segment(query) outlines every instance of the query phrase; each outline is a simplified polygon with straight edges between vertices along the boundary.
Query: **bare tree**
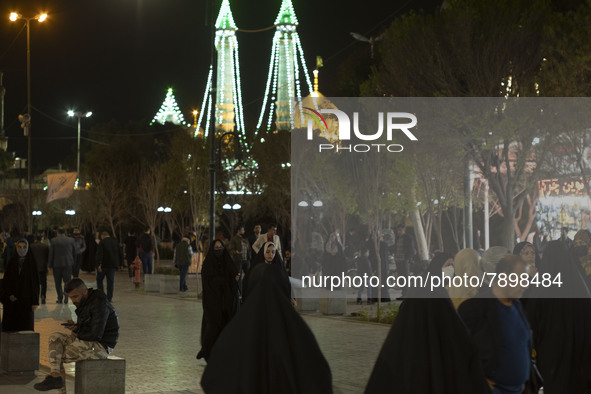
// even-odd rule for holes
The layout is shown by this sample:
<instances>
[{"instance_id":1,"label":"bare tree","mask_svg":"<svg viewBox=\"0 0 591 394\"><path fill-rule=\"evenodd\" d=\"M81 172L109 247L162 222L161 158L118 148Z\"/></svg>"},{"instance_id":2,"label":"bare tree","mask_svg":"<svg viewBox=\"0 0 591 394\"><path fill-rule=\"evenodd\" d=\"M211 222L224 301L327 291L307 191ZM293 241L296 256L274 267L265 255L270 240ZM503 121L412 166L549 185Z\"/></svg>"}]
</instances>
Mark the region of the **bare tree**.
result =
<instances>
[{"instance_id":1,"label":"bare tree","mask_svg":"<svg viewBox=\"0 0 591 394\"><path fill-rule=\"evenodd\" d=\"M160 214L158 210L162 193L162 189L164 177L162 168L156 164L140 164L135 172L141 181L137 185L135 193L135 200L137 204L137 215L136 219L145 225L150 228L151 235L154 241L154 245L157 245L155 238L154 233ZM157 246L155 251L157 264L159 264L159 252Z\"/></svg>"},{"instance_id":2,"label":"bare tree","mask_svg":"<svg viewBox=\"0 0 591 394\"><path fill-rule=\"evenodd\" d=\"M550 9L540 2L514 1L467 0L455 2L436 15L426 16L411 14L397 19L386 33L381 43L381 59L363 91L368 95L478 97L526 96L535 94L535 78L543 59L541 49L542 27ZM503 233L506 245L511 247L514 237L514 196L519 184L523 181L524 173L518 162L530 154L533 136L513 135L507 130L491 139L484 125L477 134L472 130L456 128L456 145L465 152L464 161L471 158L488 180L493 191L498 196L504 217ZM510 147L518 138L520 152L515 155L519 158L516 168L510 162ZM505 172L499 171L501 167L507 168Z\"/></svg>"}]
</instances>

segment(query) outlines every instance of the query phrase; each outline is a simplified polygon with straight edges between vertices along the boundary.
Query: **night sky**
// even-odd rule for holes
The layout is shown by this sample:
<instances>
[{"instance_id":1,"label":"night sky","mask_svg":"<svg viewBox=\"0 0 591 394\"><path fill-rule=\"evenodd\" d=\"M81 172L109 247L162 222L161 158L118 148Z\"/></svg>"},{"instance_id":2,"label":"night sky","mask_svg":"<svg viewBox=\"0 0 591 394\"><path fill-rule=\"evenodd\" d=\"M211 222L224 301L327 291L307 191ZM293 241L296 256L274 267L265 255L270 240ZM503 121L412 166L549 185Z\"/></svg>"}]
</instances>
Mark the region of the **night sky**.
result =
<instances>
[{"instance_id":1,"label":"night sky","mask_svg":"<svg viewBox=\"0 0 591 394\"><path fill-rule=\"evenodd\" d=\"M26 32L23 21L9 22L9 12L16 10L24 16L33 16L46 10L50 17L43 24L31 20L31 65L32 105L42 113L32 110L33 166L36 172L48 166L56 166L75 151L76 121L67 117L66 110L93 111L92 118L82 120L82 137L89 136L85 131L111 120L126 124L130 121L150 121L161 105L168 87L174 88L177 101L187 121L192 121L191 111L201 105L210 59L210 27L206 25L209 0L89 0L24 1L8 0L0 4L0 68L4 73L4 85L7 89L5 107L5 127L9 140L9 151L15 151L18 157L26 157L26 142L16 116L26 111ZM323 56L325 66L321 70L320 91L327 96L335 95L336 71L340 63L357 51L367 50L368 44L355 41L348 33L352 31L369 37L377 34L397 16L411 9L433 11L441 0L404 0L328 1L292 0L299 23L298 31L310 70L314 69L316 56ZM260 33L238 33L243 98L247 125L252 124L259 113L266 82L273 33L273 29ZM279 10L281 0L232 0L231 5L235 22L241 29L261 29L272 25ZM216 0L216 17L222 0Z\"/></svg>"}]
</instances>

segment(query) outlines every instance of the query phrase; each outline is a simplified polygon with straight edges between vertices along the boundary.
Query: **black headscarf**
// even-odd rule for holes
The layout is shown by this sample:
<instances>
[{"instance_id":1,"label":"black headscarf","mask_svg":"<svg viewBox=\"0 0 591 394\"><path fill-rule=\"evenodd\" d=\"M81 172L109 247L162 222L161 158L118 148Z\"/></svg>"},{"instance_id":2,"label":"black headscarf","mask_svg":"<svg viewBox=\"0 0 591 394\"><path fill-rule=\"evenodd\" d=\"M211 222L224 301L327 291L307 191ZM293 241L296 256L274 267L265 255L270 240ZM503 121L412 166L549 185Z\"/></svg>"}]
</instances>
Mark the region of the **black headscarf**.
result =
<instances>
[{"instance_id":1,"label":"black headscarf","mask_svg":"<svg viewBox=\"0 0 591 394\"><path fill-rule=\"evenodd\" d=\"M465 326L442 287L432 296L440 298L427 298L418 290L409 291L409 295L402 303L396 318L381 350L365 390L366 394L394 393L401 394L486 394L490 393L484 374L481 369L476 350ZM428 267L431 274L441 276L441 269L444 263L453 256L442 253L435 256Z\"/></svg>"},{"instance_id":2,"label":"black headscarf","mask_svg":"<svg viewBox=\"0 0 591 394\"><path fill-rule=\"evenodd\" d=\"M535 255L535 259L534 263L536 267L539 267L541 260L538 252L534 244L524 241L517 244L516 244L513 250L512 254L518 256L520 256L522 251L526 246L530 246L533 248Z\"/></svg>"},{"instance_id":3,"label":"black headscarf","mask_svg":"<svg viewBox=\"0 0 591 394\"><path fill-rule=\"evenodd\" d=\"M227 250L224 248L219 256L214 251L216 243L224 244L219 240L215 240L209 249L203 264L202 273L203 293L203 314L201 332L201 342L202 348L197 357L208 359L211 349L219 334L234 315L238 304L238 291L236 279L238 273L235 265Z\"/></svg>"},{"instance_id":4,"label":"black headscarf","mask_svg":"<svg viewBox=\"0 0 591 394\"><path fill-rule=\"evenodd\" d=\"M283 279L280 267L270 264L259 264L255 269L251 278L251 293L238 314L220 335L214 347L210 358L202 376L201 385L207 394L241 393L246 394L332 394L332 382L330 369L310 329L292 306L288 298L284 297L280 284Z\"/></svg>"},{"instance_id":5,"label":"black headscarf","mask_svg":"<svg viewBox=\"0 0 591 394\"><path fill-rule=\"evenodd\" d=\"M572 394L586 393L591 366L591 301L587 287L575 262L562 241L551 241L546 248L539 269L539 276L549 272L553 280L557 273L561 273L562 286L560 292L570 298L556 298L556 290L542 287L534 287L526 308L529 321L533 332L534 346L537 353L537 365L544 379L544 393L549 394L567 393Z\"/></svg>"},{"instance_id":6,"label":"black headscarf","mask_svg":"<svg viewBox=\"0 0 591 394\"><path fill-rule=\"evenodd\" d=\"M435 275L436 276L441 276L442 268L446 261L453 259L453 255L443 252L436 252L433 258L429 264L426 272L429 272L431 276Z\"/></svg>"}]
</instances>

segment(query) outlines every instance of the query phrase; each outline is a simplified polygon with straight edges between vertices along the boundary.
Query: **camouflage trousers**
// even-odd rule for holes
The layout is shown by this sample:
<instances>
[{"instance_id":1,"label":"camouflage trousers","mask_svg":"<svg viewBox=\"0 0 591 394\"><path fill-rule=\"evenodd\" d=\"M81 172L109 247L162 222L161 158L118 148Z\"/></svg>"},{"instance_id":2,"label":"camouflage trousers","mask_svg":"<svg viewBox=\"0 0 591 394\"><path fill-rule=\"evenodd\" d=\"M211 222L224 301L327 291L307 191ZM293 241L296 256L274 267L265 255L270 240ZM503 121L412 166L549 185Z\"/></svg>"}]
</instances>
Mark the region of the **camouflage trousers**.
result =
<instances>
[{"instance_id":1,"label":"camouflage trousers","mask_svg":"<svg viewBox=\"0 0 591 394\"><path fill-rule=\"evenodd\" d=\"M64 334L66 333L55 332L49 336L49 360L52 372L60 373L61 363L69 363L82 360L95 359L105 359L109 356L107 350L98 342L86 341L77 339L74 335Z\"/></svg>"}]
</instances>

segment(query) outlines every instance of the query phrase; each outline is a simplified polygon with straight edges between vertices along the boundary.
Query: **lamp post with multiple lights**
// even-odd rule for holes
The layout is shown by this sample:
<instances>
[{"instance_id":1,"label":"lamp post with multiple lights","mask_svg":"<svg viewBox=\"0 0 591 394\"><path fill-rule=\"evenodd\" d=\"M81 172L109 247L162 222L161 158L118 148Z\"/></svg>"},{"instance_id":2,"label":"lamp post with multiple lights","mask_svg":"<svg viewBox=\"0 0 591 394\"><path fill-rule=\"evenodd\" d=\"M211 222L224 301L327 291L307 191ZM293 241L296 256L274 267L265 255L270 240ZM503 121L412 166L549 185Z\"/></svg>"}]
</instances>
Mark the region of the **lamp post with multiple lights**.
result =
<instances>
[{"instance_id":1,"label":"lamp post with multiple lights","mask_svg":"<svg viewBox=\"0 0 591 394\"><path fill-rule=\"evenodd\" d=\"M28 150L27 151L28 187L28 214L29 232L33 232L32 223L32 189L31 166L31 159L32 155L31 150L31 89L30 66L30 20L36 20L39 22L44 22L48 16L45 12L32 17L24 17L20 14L16 12L11 12L9 19L14 22L20 19L26 21L27 41L27 113L18 117L27 137Z\"/></svg>"},{"instance_id":2,"label":"lamp post with multiple lights","mask_svg":"<svg viewBox=\"0 0 591 394\"><path fill-rule=\"evenodd\" d=\"M72 110L68 111L68 116L72 117L76 117L78 119L77 136L77 177L79 181L80 179L80 146L81 124L81 118L85 117L86 118L92 116L92 112L76 112Z\"/></svg>"}]
</instances>

